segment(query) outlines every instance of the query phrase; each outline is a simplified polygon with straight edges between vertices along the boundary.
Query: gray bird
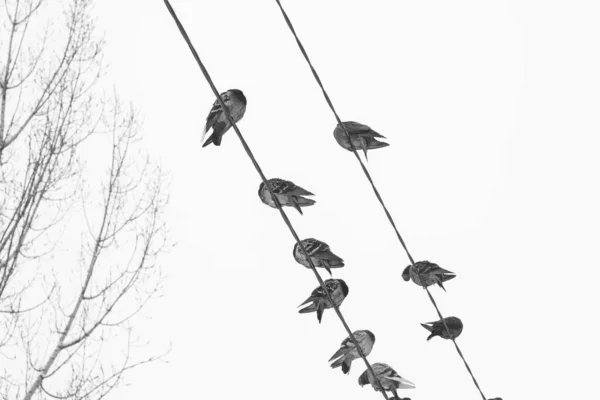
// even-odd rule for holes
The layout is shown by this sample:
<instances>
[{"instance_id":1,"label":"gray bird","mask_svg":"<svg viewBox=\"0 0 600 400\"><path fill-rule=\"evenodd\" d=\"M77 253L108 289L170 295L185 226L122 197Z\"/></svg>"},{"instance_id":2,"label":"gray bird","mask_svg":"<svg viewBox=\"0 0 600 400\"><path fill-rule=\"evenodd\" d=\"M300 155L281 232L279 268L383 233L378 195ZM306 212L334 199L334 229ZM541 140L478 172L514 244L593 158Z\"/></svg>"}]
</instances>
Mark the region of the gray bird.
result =
<instances>
[{"instance_id":1,"label":"gray bird","mask_svg":"<svg viewBox=\"0 0 600 400\"><path fill-rule=\"evenodd\" d=\"M435 284L437 284L445 291L443 284L443 282L453 279L456 275L452 272L444 269L435 264L428 261L420 261L415 263L414 268L411 264L405 268L402 274L403 279L407 281L411 280L416 284L420 286L425 287Z\"/></svg>"},{"instance_id":2,"label":"gray bird","mask_svg":"<svg viewBox=\"0 0 600 400\"><path fill-rule=\"evenodd\" d=\"M331 275L331 268L339 268L344 267L343 259L332 253L329 246L325 243L313 238L309 238L301 241L301 242L311 259L315 267L325 268ZM293 255L296 261L307 268L311 268L310 264L304 254L298 243L295 243L293 251Z\"/></svg>"},{"instance_id":3,"label":"gray bird","mask_svg":"<svg viewBox=\"0 0 600 400\"><path fill-rule=\"evenodd\" d=\"M267 180L269 185L276 196L281 206L290 206L295 208L301 214L303 214L301 207L306 207L315 204L315 200L305 198L301 196L313 196L314 194L296 185L292 182L277 178ZM264 182L261 182L258 192L259 197L263 203L273 208L277 208L276 204Z\"/></svg>"},{"instance_id":4,"label":"gray bird","mask_svg":"<svg viewBox=\"0 0 600 400\"><path fill-rule=\"evenodd\" d=\"M357 150L363 150L366 159L368 160L366 151L385 147L390 145L384 142L378 141L377 138L385 138L384 136L374 131L368 126L352 121L347 121L342 123L348 132L349 138L345 133L343 128L338 124L334 130L334 136L339 145L343 148L350 151L354 148Z\"/></svg>"},{"instance_id":5,"label":"gray bird","mask_svg":"<svg viewBox=\"0 0 600 400\"><path fill-rule=\"evenodd\" d=\"M421 325L431 333L427 339L428 341L434 337L439 336L445 339L450 339L450 338L442 320L439 320L434 322L422 323ZM459 318L455 317L446 317L444 319L452 337L452 338L456 339L462 332L463 328L463 323Z\"/></svg>"},{"instance_id":6,"label":"gray bird","mask_svg":"<svg viewBox=\"0 0 600 400\"><path fill-rule=\"evenodd\" d=\"M330 358L329 362L335 359L338 359L332 363L331 367L334 368L341 366L343 374L348 374L350 370L352 361L361 357L356 347L350 337L347 337L341 344L340 349ZM352 333L356 340L359 344L360 348L365 356L369 355L373 347L375 340L375 335L368 330L358 330Z\"/></svg>"},{"instance_id":7,"label":"gray bird","mask_svg":"<svg viewBox=\"0 0 600 400\"><path fill-rule=\"evenodd\" d=\"M323 313L325 309L333 308L333 307L321 285L312 291L311 296L298 307L300 307L306 304L311 303L310 305L300 310L299 313L304 313L317 312L317 317L320 324L321 322ZM347 296L349 291L347 284L342 279L327 279L324 283L327 290L335 305L339 307Z\"/></svg>"},{"instance_id":8,"label":"gray bird","mask_svg":"<svg viewBox=\"0 0 600 400\"><path fill-rule=\"evenodd\" d=\"M385 391L392 391L395 398L399 398L396 389L412 389L416 387L412 382L402 377L393 369L389 365L382 363L374 363L372 367L381 385ZM358 380L359 385L363 386L369 383L373 387L375 391L381 391L374 378L370 371L367 368L360 376Z\"/></svg>"},{"instance_id":9,"label":"gray bird","mask_svg":"<svg viewBox=\"0 0 600 400\"><path fill-rule=\"evenodd\" d=\"M206 134L212 127L213 131L202 147L205 147L212 143L216 146L220 146L223 135L230 129L232 125L226 117L224 112L220 104L217 99L210 111L203 131L201 141L203 141ZM235 123L239 122L244 115L246 108L247 101L242 91L237 89L231 89L219 95L227 107L231 116Z\"/></svg>"}]
</instances>

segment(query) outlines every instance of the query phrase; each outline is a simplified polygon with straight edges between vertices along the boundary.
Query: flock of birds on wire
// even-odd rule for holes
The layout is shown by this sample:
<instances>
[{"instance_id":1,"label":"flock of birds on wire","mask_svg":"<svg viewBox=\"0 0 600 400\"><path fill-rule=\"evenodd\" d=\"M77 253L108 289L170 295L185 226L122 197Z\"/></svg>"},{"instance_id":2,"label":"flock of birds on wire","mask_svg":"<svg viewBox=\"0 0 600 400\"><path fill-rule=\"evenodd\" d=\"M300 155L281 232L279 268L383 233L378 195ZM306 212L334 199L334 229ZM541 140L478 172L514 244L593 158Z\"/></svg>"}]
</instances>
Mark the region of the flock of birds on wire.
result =
<instances>
[{"instance_id":1,"label":"flock of birds on wire","mask_svg":"<svg viewBox=\"0 0 600 400\"><path fill-rule=\"evenodd\" d=\"M339 145L346 150L362 150L367 159L367 151L385 147L390 144L378 140L386 138L369 127L353 121L343 122L348 137L338 123L334 131L334 136ZM329 297L321 285L313 290L310 295L299 307L305 306L298 313L307 313L316 312L320 324L324 311L335 306L329 301L330 297L336 306L340 306L350 291L343 279L329 279L324 281ZM424 287L436 284L445 290L443 283L455 277L454 273L428 261L420 261L406 267L402 274L403 279ZM311 192L289 181L273 177L268 182L280 205L294 208L303 215L302 208L314 205L316 201L303 196L314 196ZM331 269L344 267L344 260L333 253L326 243L313 238L309 238L301 241L314 266L325 269L332 276ZM212 129L212 133L204 143L203 147L213 144L220 147L223 136L232 126L217 99L210 111L202 135L202 142L208 131ZM392 392L396 400L408 400L399 398L396 389L415 389L415 384L399 375L392 367L383 363L374 363L372 368L384 390ZM458 317L447 317L442 320L420 324L431 334L426 338L429 340L436 336L446 339L455 339L462 333L463 325ZM350 336L341 343L340 347L329 360L332 368L341 367L343 373L348 375L353 360L361 357ZM241 120L245 113L247 101L242 91L238 89L230 89L220 95L235 123ZM375 342L375 336L370 330L358 330L352 333L365 356L369 355ZM264 182L259 185L258 195L263 203L273 208L278 208ZM370 371L366 370L359 376L358 383L362 386L369 384L377 391L381 390ZM310 269L311 266L297 242L293 250L293 256L298 263ZM449 331L445 330L444 321Z\"/></svg>"}]
</instances>

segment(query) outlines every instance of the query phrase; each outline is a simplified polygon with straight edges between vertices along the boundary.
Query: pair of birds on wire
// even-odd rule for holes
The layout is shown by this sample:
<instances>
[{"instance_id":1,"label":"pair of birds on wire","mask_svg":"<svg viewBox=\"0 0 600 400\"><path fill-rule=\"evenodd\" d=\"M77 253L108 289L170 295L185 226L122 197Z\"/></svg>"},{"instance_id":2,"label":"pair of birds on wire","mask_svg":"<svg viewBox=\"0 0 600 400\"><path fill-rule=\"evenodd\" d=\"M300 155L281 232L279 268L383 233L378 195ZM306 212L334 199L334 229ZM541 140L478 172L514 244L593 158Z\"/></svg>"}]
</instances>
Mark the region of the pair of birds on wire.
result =
<instances>
[{"instance_id":1,"label":"pair of birds on wire","mask_svg":"<svg viewBox=\"0 0 600 400\"><path fill-rule=\"evenodd\" d=\"M408 389L415 388L414 383L402 377L392 368L388 364L376 363L371 366L384 390L393 392L396 398L397 396L396 389ZM331 357L329 361L335 361L330 365L333 368L341 367L343 373L348 374L350 370L352 361L361 357L354 343L349 336L342 342L338 351ZM352 333L358 343L362 352L365 357L371 353L375 340L375 336L370 330L358 330ZM381 389L368 369L360 375L358 381L359 385L363 386L369 383L376 391Z\"/></svg>"},{"instance_id":2,"label":"pair of birds on wire","mask_svg":"<svg viewBox=\"0 0 600 400\"><path fill-rule=\"evenodd\" d=\"M343 127L338 124L334 130L334 137L340 146L345 149L350 151L355 150L362 150L367 158L367 151L385 147L390 144L377 140L386 138L384 136L376 132L366 125L351 121L343 122ZM223 136L232 126L218 100L214 103L207 117L201 140L203 141L207 132L212 129L212 133L203 145L205 147L212 143L216 146L220 146ZM228 110L231 117L236 124L242 119L245 113L247 104L247 99L241 90L237 89L231 89L219 94Z\"/></svg>"},{"instance_id":3,"label":"pair of birds on wire","mask_svg":"<svg viewBox=\"0 0 600 400\"><path fill-rule=\"evenodd\" d=\"M331 268L340 268L345 265L343 259L333 253L330 248L326 243L313 238L307 238L294 245L293 252L293 256L296 261L307 268L311 269L311 261L314 266L318 268L325 268L331 274ZM317 312L317 318L320 324L324 310L334 307L329 298L333 300L335 306L339 307L349 293L348 285L341 279L329 279L324 282L327 293L320 286L313 290L311 294L300 306L310 303L310 305L298 311L301 313ZM301 244L310 260L306 256L300 245Z\"/></svg>"},{"instance_id":4,"label":"pair of birds on wire","mask_svg":"<svg viewBox=\"0 0 600 400\"><path fill-rule=\"evenodd\" d=\"M434 337L438 336L444 339L455 339L462 333L463 327L462 321L458 318L452 316L433 322L424 323L420 324L431 334L427 337L427 342ZM341 367L343 373L348 374L350 370L352 361L361 357L351 337L348 337L341 342L340 347L329 360L329 362L334 361L330 366L333 368ZM375 336L370 330L358 330L352 333L365 357L371 353L375 342ZM444 322L448 328L449 333L445 328Z\"/></svg>"}]
</instances>

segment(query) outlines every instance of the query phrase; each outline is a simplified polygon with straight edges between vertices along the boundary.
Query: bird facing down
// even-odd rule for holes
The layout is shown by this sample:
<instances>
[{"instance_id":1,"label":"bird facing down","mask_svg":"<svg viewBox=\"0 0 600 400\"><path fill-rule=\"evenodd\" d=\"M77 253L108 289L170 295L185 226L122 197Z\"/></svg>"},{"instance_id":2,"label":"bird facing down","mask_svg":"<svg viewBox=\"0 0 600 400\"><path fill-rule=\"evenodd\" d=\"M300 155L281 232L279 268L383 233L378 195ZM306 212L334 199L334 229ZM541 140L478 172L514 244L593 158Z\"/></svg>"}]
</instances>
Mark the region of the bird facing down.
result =
<instances>
[{"instance_id":1,"label":"bird facing down","mask_svg":"<svg viewBox=\"0 0 600 400\"><path fill-rule=\"evenodd\" d=\"M310 297L299 306L300 307L306 304L311 303L310 305L300 310L299 313L317 312L317 317L320 324L321 322L323 313L325 309L333 308L333 307L322 287L320 286L313 290ZM342 303L347 295L348 295L349 289L345 281L338 279L327 279L324 283L327 290L335 305L339 307Z\"/></svg>"},{"instance_id":2,"label":"bird facing down","mask_svg":"<svg viewBox=\"0 0 600 400\"><path fill-rule=\"evenodd\" d=\"M301 207L306 207L315 204L315 200L305 198L301 196L313 196L314 194L296 185L292 182L277 178L268 179L268 183L279 202L281 206L292 206L301 214L303 214ZM264 182L261 182L258 192L259 197L263 203L273 208L277 208L276 204Z\"/></svg>"},{"instance_id":3,"label":"bird facing down","mask_svg":"<svg viewBox=\"0 0 600 400\"><path fill-rule=\"evenodd\" d=\"M329 362L335 359L338 359L332 363L331 367L334 368L341 366L343 374L348 374L350 370L352 361L361 357L356 347L350 337L347 337L341 344L340 349L330 358ZM360 348L365 356L369 356L375 341L375 335L368 330L358 330L352 333L356 340L359 344Z\"/></svg>"},{"instance_id":4,"label":"bird facing down","mask_svg":"<svg viewBox=\"0 0 600 400\"><path fill-rule=\"evenodd\" d=\"M311 259L315 267L325 268L331 275L331 268L340 268L344 266L343 259L331 252L329 246L325 243L313 238L309 238L301 241L301 242ZM303 265L307 268L311 268L310 264L300 246L296 243L293 250L294 259L299 263Z\"/></svg>"},{"instance_id":5,"label":"bird facing down","mask_svg":"<svg viewBox=\"0 0 600 400\"><path fill-rule=\"evenodd\" d=\"M391 391L397 399L398 395L395 389L411 389L415 388L415 385L407 379L403 378L393 369L389 365L382 363L376 363L371 365L381 385L385 391ZM359 385L363 386L369 383L373 387L375 391L381 391L370 371L367 368L360 376L358 380Z\"/></svg>"},{"instance_id":6,"label":"bird facing down","mask_svg":"<svg viewBox=\"0 0 600 400\"><path fill-rule=\"evenodd\" d=\"M354 149L358 150L362 149L367 160L367 151L388 146L389 144L384 142L378 141L377 138L386 138L372 129L368 126L352 121L342 122L348 133L349 137L345 134L344 129L338 124L334 130L334 136L339 145L343 148L350 151L354 148Z\"/></svg>"},{"instance_id":7,"label":"bird facing down","mask_svg":"<svg viewBox=\"0 0 600 400\"><path fill-rule=\"evenodd\" d=\"M442 320L437 320L439 321L424 323L420 324L431 333L427 339L428 341L434 337L439 336L446 340L451 338L446 329ZM444 320L448 328L453 339L457 338L462 332L463 328L463 323L459 318L455 317L445 317Z\"/></svg>"},{"instance_id":8,"label":"bird facing down","mask_svg":"<svg viewBox=\"0 0 600 400\"><path fill-rule=\"evenodd\" d=\"M222 137L232 126L225 114L217 99L213 105L206 120L206 124L203 131L201 141L203 141L207 132L212 128L213 131L202 147L205 147L212 143L216 146L220 146ZM231 89L219 95L227 107L231 116L235 123L239 122L244 115L246 108L247 101L242 91L237 89Z\"/></svg>"},{"instance_id":9,"label":"bird facing down","mask_svg":"<svg viewBox=\"0 0 600 400\"><path fill-rule=\"evenodd\" d=\"M437 284L445 291L443 284L443 282L453 279L456 275L452 272L444 269L435 264L428 261L420 261L415 263L414 268L411 264L405 268L402 274L403 279L407 281L411 280L416 284L420 286L425 287L435 284Z\"/></svg>"}]
</instances>

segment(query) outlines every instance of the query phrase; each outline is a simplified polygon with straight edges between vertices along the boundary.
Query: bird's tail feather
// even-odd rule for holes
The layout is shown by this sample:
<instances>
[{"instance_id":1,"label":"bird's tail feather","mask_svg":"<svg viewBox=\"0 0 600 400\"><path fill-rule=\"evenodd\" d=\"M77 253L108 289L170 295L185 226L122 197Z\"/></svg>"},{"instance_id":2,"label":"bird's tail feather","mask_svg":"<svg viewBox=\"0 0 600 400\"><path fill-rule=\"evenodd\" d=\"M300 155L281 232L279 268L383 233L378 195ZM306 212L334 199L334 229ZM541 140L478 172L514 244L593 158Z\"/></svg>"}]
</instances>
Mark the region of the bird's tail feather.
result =
<instances>
[{"instance_id":1,"label":"bird's tail feather","mask_svg":"<svg viewBox=\"0 0 600 400\"><path fill-rule=\"evenodd\" d=\"M210 136L209 137L204 143L202 146L203 148L211 144L212 142L213 144L213 136L214 134Z\"/></svg>"},{"instance_id":2,"label":"bird's tail feather","mask_svg":"<svg viewBox=\"0 0 600 400\"><path fill-rule=\"evenodd\" d=\"M423 324L420 325L430 332L432 332L433 328L430 326L426 324L421 323Z\"/></svg>"},{"instance_id":3,"label":"bird's tail feather","mask_svg":"<svg viewBox=\"0 0 600 400\"><path fill-rule=\"evenodd\" d=\"M203 142L206 136L206 134L210 128L208 122L204 127L201 136L201 143Z\"/></svg>"},{"instance_id":4,"label":"bird's tail feather","mask_svg":"<svg viewBox=\"0 0 600 400\"><path fill-rule=\"evenodd\" d=\"M292 205L302 216L303 214L303 213L300 206L296 200L294 199L292 199Z\"/></svg>"},{"instance_id":5,"label":"bird's tail feather","mask_svg":"<svg viewBox=\"0 0 600 400\"><path fill-rule=\"evenodd\" d=\"M217 123L213 125L213 132L207 141L211 141L216 146L220 146L222 138L227 129L227 124L224 122L217 122Z\"/></svg>"},{"instance_id":6,"label":"bird's tail feather","mask_svg":"<svg viewBox=\"0 0 600 400\"><path fill-rule=\"evenodd\" d=\"M311 302L313 302L314 298L315 297L311 296L302 303L297 307L300 307ZM307 312L309 312L308 310ZM314 307L314 304L313 305Z\"/></svg>"},{"instance_id":7,"label":"bird's tail feather","mask_svg":"<svg viewBox=\"0 0 600 400\"><path fill-rule=\"evenodd\" d=\"M335 359L337 359L346 353L347 349L343 347L339 349L334 354L328 361L330 362ZM338 364L337 364L339 360L335 362L334 361L334 365L332 365L332 369L340 365Z\"/></svg>"},{"instance_id":8,"label":"bird's tail feather","mask_svg":"<svg viewBox=\"0 0 600 400\"><path fill-rule=\"evenodd\" d=\"M373 138L371 142L368 147L371 151L371 149L376 149L385 147L389 146L389 143L382 142L377 140Z\"/></svg>"},{"instance_id":9,"label":"bird's tail feather","mask_svg":"<svg viewBox=\"0 0 600 400\"><path fill-rule=\"evenodd\" d=\"M299 196L295 198L296 201L299 206L304 207L313 205L317 202L315 200L306 198Z\"/></svg>"},{"instance_id":10,"label":"bird's tail feather","mask_svg":"<svg viewBox=\"0 0 600 400\"><path fill-rule=\"evenodd\" d=\"M320 324L321 322L323 313L325 309L325 304L324 306L323 302L319 302L319 303L317 307L317 317Z\"/></svg>"},{"instance_id":11,"label":"bird's tail feather","mask_svg":"<svg viewBox=\"0 0 600 400\"><path fill-rule=\"evenodd\" d=\"M342 364L342 371L344 374L348 374L350 370L352 360L344 360Z\"/></svg>"},{"instance_id":12,"label":"bird's tail feather","mask_svg":"<svg viewBox=\"0 0 600 400\"><path fill-rule=\"evenodd\" d=\"M437 283L438 283L439 286L445 291L446 291L445 287L444 287L441 279L439 279Z\"/></svg>"},{"instance_id":13,"label":"bird's tail feather","mask_svg":"<svg viewBox=\"0 0 600 400\"><path fill-rule=\"evenodd\" d=\"M441 276L441 281L444 282L445 282L452 279L456 277L456 275L452 273L450 274L445 274Z\"/></svg>"},{"instance_id":14,"label":"bird's tail feather","mask_svg":"<svg viewBox=\"0 0 600 400\"><path fill-rule=\"evenodd\" d=\"M345 358L343 357L339 358L339 359L332 363L331 368L336 368L342 366L345 360Z\"/></svg>"}]
</instances>

